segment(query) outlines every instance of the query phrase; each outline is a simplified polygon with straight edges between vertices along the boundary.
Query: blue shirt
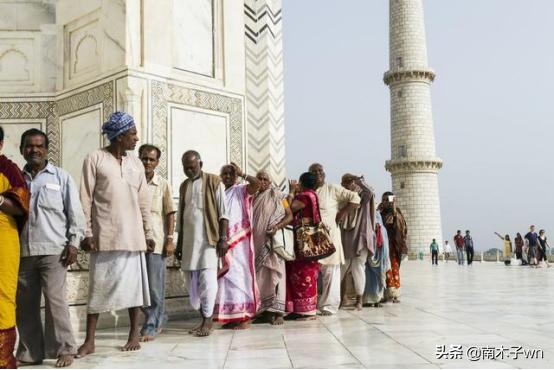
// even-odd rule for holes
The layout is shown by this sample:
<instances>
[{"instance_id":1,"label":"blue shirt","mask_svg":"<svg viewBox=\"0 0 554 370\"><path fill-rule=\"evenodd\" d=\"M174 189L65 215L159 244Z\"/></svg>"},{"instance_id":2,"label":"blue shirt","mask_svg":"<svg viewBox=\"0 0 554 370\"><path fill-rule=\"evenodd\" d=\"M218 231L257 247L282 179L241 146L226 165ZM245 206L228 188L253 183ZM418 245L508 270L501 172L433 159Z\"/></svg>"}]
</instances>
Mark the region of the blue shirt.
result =
<instances>
[{"instance_id":1,"label":"blue shirt","mask_svg":"<svg viewBox=\"0 0 554 370\"><path fill-rule=\"evenodd\" d=\"M528 232L525 236L526 239L528 239L530 247L531 246L536 246L538 243L538 236L536 232Z\"/></svg>"},{"instance_id":2,"label":"blue shirt","mask_svg":"<svg viewBox=\"0 0 554 370\"><path fill-rule=\"evenodd\" d=\"M78 247L84 236L85 226L85 221L76 185L69 173L49 163L33 179L30 170L25 166L23 173L31 194L28 220L20 237L21 257L49 255L56 255L61 254L67 244Z\"/></svg>"}]
</instances>

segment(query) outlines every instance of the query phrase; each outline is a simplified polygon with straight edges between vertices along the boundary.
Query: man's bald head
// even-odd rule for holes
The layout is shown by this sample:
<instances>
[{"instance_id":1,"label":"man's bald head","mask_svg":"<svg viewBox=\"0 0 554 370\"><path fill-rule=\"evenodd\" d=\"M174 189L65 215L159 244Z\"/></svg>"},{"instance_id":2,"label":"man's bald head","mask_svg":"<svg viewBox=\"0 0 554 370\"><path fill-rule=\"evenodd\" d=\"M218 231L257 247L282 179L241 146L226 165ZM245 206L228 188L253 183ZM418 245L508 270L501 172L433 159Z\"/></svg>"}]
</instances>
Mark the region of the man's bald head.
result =
<instances>
[{"instance_id":1,"label":"man's bald head","mask_svg":"<svg viewBox=\"0 0 554 370\"><path fill-rule=\"evenodd\" d=\"M183 154L182 158L183 162L186 158L195 159L199 161L201 161L201 158L200 153L194 150L188 150Z\"/></svg>"},{"instance_id":2,"label":"man's bald head","mask_svg":"<svg viewBox=\"0 0 554 370\"><path fill-rule=\"evenodd\" d=\"M188 150L183 154L182 159L182 163L184 172L186 176L190 179L194 179L200 176L202 169L203 163L200 155L197 151L193 150Z\"/></svg>"}]
</instances>

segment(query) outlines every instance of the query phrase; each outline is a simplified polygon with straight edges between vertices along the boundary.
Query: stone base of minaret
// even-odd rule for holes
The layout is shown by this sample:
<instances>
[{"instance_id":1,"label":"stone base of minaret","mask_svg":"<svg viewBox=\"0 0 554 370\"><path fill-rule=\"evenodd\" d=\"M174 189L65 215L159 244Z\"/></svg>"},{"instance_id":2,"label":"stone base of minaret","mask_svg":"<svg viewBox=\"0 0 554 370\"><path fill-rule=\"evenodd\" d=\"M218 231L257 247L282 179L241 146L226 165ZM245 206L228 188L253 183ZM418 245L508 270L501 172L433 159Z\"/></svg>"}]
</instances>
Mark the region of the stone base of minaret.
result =
<instances>
[{"instance_id":1,"label":"stone base of minaret","mask_svg":"<svg viewBox=\"0 0 554 370\"><path fill-rule=\"evenodd\" d=\"M441 226L441 216L439 198L438 178L437 173L443 164L440 160L426 161L406 161L388 161L386 166L392 175L392 189L396 196L397 205L401 210L407 220L408 232L407 246L411 255L416 255L420 252L427 254L431 253L429 247L434 238L440 246L443 242Z\"/></svg>"}]
</instances>

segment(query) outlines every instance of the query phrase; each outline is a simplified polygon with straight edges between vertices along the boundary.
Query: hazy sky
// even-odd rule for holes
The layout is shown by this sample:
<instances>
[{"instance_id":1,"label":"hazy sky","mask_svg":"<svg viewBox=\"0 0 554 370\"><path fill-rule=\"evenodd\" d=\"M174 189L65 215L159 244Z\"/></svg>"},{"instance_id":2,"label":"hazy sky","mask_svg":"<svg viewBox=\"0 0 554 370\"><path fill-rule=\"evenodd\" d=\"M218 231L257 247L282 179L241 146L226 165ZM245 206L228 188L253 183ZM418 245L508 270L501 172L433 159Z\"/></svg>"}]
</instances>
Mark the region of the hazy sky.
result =
<instances>
[{"instance_id":1,"label":"hazy sky","mask_svg":"<svg viewBox=\"0 0 554 370\"><path fill-rule=\"evenodd\" d=\"M451 240L457 228L472 230L477 250L500 247L502 243L492 232L514 235L517 231L524 233L532 222L554 238L554 178L552 161L554 154L554 0L424 0L429 65L438 75L431 89L438 156L445 162L439 174L443 236ZM286 134L288 177L297 177L314 160L325 166L329 181L338 182L343 172L363 173L379 194L390 188L390 177L383 164L390 157L389 94L381 79L388 66L388 0L283 0Z\"/></svg>"}]
</instances>

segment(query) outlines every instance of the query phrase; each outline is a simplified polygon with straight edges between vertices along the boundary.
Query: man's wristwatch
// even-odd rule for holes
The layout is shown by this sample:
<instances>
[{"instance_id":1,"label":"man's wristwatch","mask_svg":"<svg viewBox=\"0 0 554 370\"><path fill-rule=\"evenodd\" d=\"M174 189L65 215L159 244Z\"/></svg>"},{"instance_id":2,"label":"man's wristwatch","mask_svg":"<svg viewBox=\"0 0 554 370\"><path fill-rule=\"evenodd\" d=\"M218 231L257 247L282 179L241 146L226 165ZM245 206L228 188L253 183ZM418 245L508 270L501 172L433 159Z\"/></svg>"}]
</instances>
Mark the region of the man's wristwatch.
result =
<instances>
[{"instance_id":1,"label":"man's wristwatch","mask_svg":"<svg viewBox=\"0 0 554 370\"><path fill-rule=\"evenodd\" d=\"M229 239L225 236L220 236L219 239L219 241L226 241Z\"/></svg>"},{"instance_id":2,"label":"man's wristwatch","mask_svg":"<svg viewBox=\"0 0 554 370\"><path fill-rule=\"evenodd\" d=\"M166 235L166 240L171 241L175 240L174 239L173 235L168 235L167 237Z\"/></svg>"}]
</instances>

